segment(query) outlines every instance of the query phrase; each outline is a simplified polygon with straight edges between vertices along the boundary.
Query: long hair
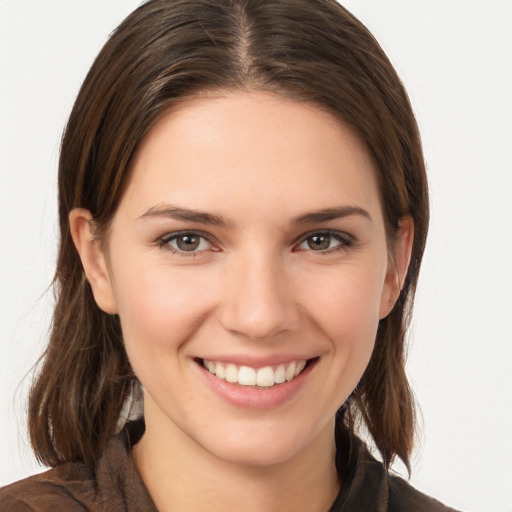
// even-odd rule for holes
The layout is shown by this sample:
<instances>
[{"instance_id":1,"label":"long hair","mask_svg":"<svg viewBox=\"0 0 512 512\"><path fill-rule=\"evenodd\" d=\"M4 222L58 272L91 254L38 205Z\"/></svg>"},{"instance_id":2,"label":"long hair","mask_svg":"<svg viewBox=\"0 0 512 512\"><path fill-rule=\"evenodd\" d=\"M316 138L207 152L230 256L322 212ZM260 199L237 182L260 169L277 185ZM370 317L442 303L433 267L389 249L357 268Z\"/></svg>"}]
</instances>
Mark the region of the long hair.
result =
<instances>
[{"instance_id":1,"label":"long hair","mask_svg":"<svg viewBox=\"0 0 512 512\"><path fill-rule=\"evenodd\" d=\"M39 460L51 467L67 461L96 462L115 430L122 406L137 382L125 353L119 319L98 309L70 235L68 215L75 206L90 210L100 233L106 231L119 203L134 154L148 131L174 106L210 90L258 90L272 92L302 102L312 102L352 127L365 143L375 162L388 240L392 244L401 218L408 214L414 219L414 238L411 263L399 298L392 312L380 322L373 355L349 406L340 421L348 432L357 431L357 418L363 419L387 466L398 455L408 467L414 432L414 403L405 372L405 337L428 227L428 196L423 157L417 126L407 95L397 75L378 43L364 26L335 0L151 0L139 7L114 31L94 62L78 94L63 136L58 173L59 195L60 245L54 284L56 303L50 340L29 398L29 425L32 444Z\"/></svg>"}]
</instances>

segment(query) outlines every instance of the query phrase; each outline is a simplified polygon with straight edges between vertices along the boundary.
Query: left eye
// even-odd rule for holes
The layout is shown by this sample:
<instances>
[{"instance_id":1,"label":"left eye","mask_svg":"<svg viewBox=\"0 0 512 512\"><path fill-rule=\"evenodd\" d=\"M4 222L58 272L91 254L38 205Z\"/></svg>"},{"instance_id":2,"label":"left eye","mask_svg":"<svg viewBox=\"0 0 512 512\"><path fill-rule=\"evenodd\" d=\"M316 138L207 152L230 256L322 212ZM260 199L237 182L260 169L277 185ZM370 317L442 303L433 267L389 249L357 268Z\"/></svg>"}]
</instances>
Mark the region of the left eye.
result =
<instances>
[{"instance_id":1,"label":"left eye","mask_svg":"<svg viewBox=\"0 0 512 512\"><path fill-rule=\"evenodd\" d=\"M325 251L342 246L349 246L351 242L340 234L324 232L310 234L302 241L298 247L299 250Z\"/></svg>"},{"instance_id":2,"label":"left eye","mask_svg":"<svg viewBox=\"0 0 512 512\"><path fill-rule=\"evenodd\" d=\"M177 252L185 252L192 253L210 249L212 247L210 242L206 238L196 233L188 232L168 235L162 238L160 242L161 246L167 246L171 249Z\"/></svg>"}]
</instances>

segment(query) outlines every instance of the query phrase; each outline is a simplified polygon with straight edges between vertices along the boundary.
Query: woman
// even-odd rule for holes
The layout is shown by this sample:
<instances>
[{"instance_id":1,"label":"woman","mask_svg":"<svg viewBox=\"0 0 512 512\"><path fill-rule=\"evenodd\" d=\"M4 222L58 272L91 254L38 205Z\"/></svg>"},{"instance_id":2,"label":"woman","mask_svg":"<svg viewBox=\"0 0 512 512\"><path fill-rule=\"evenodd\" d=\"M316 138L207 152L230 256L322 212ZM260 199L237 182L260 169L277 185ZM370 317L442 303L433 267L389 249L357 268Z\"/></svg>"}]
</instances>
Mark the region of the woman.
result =
<instances>
[{"instance_id":1,"label":"woman","mask_svg":"<svg viewBox=\"0 0 512 512\"><path fill-rule=\"evenodd\" d=\"M59 168L59 206L61 241L56 277L58 295L51 339L30 397L30 432L36 456L54 470L4 488L0 493L1 510L223 510L236 507L251 510L447 510L386 471L397 456L409 467L414 431L414 404L404 371L404 337L418 275L428 224L428 195L418 130L403 87L380 47L364 27L335 1L153 1L145 3L119 26L96 59L77 98L64 135ZM142 388L144 395L144 419L124 424L125 412ZM356 435L365 424L383 461L376 462Z\"/></svg>"}]
</instances>

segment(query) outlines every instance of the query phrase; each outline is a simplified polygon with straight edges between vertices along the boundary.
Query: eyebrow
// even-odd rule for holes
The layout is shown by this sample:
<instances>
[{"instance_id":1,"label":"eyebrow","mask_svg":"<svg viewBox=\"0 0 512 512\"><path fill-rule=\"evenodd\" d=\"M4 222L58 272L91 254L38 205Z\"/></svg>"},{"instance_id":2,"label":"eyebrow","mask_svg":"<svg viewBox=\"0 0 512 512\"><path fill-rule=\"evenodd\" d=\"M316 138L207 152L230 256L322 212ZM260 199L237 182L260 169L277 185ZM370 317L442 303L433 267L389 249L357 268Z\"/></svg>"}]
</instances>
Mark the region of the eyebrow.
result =
<instances>
[{"instance_id":1,"label":"eyebrow","mask_svg":"<svg viewBox=\"0 0 512 512\"><path fill-rule=\"evenodd\" d=\"M300 224L311 224L325 222L354 215L361 216L368 219L371 223L372 219L369 212L358 206L343 206L339 207L322 209L304 214L294 219L293 223Z\"/></svg>"},{"instance_id":2,"label":"eyebrow","mask_svg":"<svg viewBox=\"0 0 512 512\"><path fill-rule=\"evenodd\" d=\"M206 212L178 207L171 205L166 205L162 206L156 206L151 208L138 218L138 220L155 217L162 217L181 221L192 222L208 225L213 225L225 227L227 224L225 220L218 216Z\"/></svg>"},{"instance_id":3,"label":"eyebrow","mask_svg":"<svg viewBox=\"0 0 512 512\"><path fill-rule=\"evenodd\" d=\"M150 208L137 219L142 220L149 218L160 217L183 221L225 227L229 225L222 217L198 210L189 209L170 205L161 205ZM342 206L340 207L322 209L306 213L297 217L292 220L292 224L311 224L325 222L355 215L361 216L372 222L372 219L369 213L361 207L353 206Z\"/></svg>"}]
</instances>

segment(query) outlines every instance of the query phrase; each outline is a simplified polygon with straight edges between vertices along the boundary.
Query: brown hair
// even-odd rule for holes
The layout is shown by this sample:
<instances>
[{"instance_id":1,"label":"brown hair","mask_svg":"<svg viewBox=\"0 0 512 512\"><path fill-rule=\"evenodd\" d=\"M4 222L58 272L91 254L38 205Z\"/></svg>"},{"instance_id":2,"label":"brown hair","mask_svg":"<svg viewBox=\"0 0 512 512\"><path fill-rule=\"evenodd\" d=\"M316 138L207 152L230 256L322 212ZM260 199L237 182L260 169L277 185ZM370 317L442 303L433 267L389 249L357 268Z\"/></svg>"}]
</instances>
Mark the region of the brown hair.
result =
<instances>
[{"instance_id":1,"label":"brown hair","mask_svg":"<svg viewBox=\"0 0 512 512\"><path fill-rule=\"evenodd\" d=\"M382 49L364 26L334 0L151 0L134 11L114 32L97 57L80 90L63 137L59 167L60 248L55 278L56 302L50 342L42 358L42 364L30 394L29 417L31 439L37 458L51 467L66 461L95 462L114 433L123 403L130 394L136 381L125 353L119 319L101 311L95 303L70 235L68 216L73 207L90 209L100 233L106 231L121 197L131 159L148 130L174 105L207 90L255 89L274 92L299 101L313 102L348 124L363 138L376 163L389 242L393 241L400 219L409 214L414 219L414 241L410 267L400 296L392 312L380 322L374 353L359 385L339 421L349 433L357 430L357 418L363 419L387 466L397 454L408 467L414 432L414 404L405 373L404 339L424 247L428 221L428 196L424 164L417 126L404 88Z\"/></svg>"}]
</instances>

